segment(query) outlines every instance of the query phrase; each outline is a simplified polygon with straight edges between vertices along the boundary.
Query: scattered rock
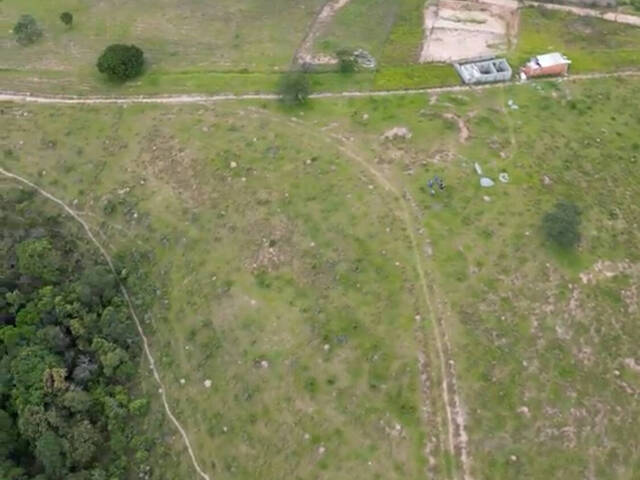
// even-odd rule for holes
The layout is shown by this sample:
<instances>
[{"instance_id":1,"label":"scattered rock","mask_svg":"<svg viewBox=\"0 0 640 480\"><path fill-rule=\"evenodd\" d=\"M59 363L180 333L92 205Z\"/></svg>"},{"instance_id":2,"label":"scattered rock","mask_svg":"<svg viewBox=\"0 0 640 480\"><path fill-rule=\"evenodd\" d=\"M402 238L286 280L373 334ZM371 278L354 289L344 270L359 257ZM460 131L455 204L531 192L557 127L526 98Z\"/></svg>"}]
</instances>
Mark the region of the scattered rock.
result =
<instances>
[{"instance_id":1,"label":"scattered rock","mask_svg":"<svg viewBox=\"0 0 640 480\"><path fill-rule=\"evenodd\" d=\"M522 406L517 409L517 412L529 418L530 414L528 407L524 406Z\"/></svg>"},{"instance_id":2,"label":"scattered rock","mask_svg":"<svg viewBox=\"0 0 640 480\"><path fill-rule=\"evenodd\" d=\"M319 455L323 455L326 451L326 449L324 445L320 445L318 449L318 453Z\"/></svg>"},{"instance_id":3,"label":"scattered rock","mask_svg":"<svg viewBox=\"0 0 640 480\"><path fill-rule=\"evenodd\" d=\"M369 119L369 115L365 113L365 114L362 115L362 119L363 121L367 121Z\"/></svg>"},{"instance_id":4,"label":"scattered rock","mask_svg":"<svg viewBox=\"0 0 640 480\"><path fill-rule=\"evenodd\" d=\"M517 456L513 455L512 454L509 458L511 462L516 462L517 460Z\"/></svg>"},{"instance_id":5,"label":"scattered rock","mask_svg":"<svg viewBox=\"0 0 640 480\"><path fill-rule=\"evenodd\" d=\"M183 378L182 377L179 381L181 385L184 385L186 382L187 381Z\"/></svg>"},{"instance_id":6,"label":"scattered rock","mask_svg":"<svg viewBox=\"0 0 640 480\"><path fill-rule=\"evenodd\" d=\"M264 369L268 368L269 366L269 362L266 360L262 360L260 363L260 367Z\"/></svg>"},{"instance_id":7,"label":"scattered rock","mask_svg":"<svg viewBox=\"0 0 640 480\"><path fill-rule=\"evenodd\" d=\"M547 175L543 175L542 180L543 185L548 186L552 184L552 180Z\"/></svg>"},{"instance_id":8,"label":"scattered rock","mask_svg":"<svg viewBox=\"0 0 640 480\"><path fill-rule=\"evenodd\" d=\"M625 358L624 360L624 364L629 368L637 372L640 372L640 363L636 362L637 361L633 358Z\"/></svg>"},{"instance_id":9,"label":"scattered rock","mask_svg":"<svg viewBox=\"0 0 640 480\"><path fill-rule=\"evenodd\" d=\"M412 133L408 128L404 127L395 127L389 130L388 130L383 134L382 138L383 140L408 139L412 138Z\"/></svg>"},{"instance_id":10,"label":"scattered rock","mask_svg":"<svg viewBox=\"0 0 640 480\"><path fill-rule=\"evenodd\" d=\"M483 200L486 202L490 202L491 201L491 197L487 196L483 196Z\"/></svg>"},{"instance_id":11,"label":"scattered rock","mask_svg":"<svg viewBox=\"0 0 640 480\"><path fill-rule=\"evenodd\" d=\"M481 186L486 188L491 187L495 185L494 181L487 177L482 177L480 180L480 184Z\"/></svg>"},{"instance_id":12,"label":"scattered rock","mask_svg":"<svg viewBox=\"0 0 640 480\"><path fill-rule=\"evenodd\" d=\"M236 162L235 161L231 161L230 164L230 168L234 169L235 168L238 166Z\"/></svg>"},{"instance_id":13,"label":"scattered rock","mask_svg":"<svg viewBox=\"0 0 640 480\"><path fill-rule=\"evenodd\" d=\"M323 346L324 350L325 351L329 351L330 347L330 345L328 344L326 344Z\"/></svg>"},{"instance_id":14,"label":"scattered rock","mask_svg":"<svg viewBox=\"0 0 640 480\"><path fill-rule=\"evenodd\" d=\"M510 179L509 174L505 172L501 172L498 177L501 182L504 183L508 183Z\"/></svg>"},{"instance_id":15,"label":"scattered rock","mask_svg":"<svg viewBox=\"0 0 640 480\"><path fill-rule=\"evenodd\" d=\"M474 165L475 170L478 175L483 175L483 172L481 166L480 167L479 163L475 162Z\"/></svg>"},{"instance_id":16,"label":"scattered rock","mask_svg":"<svg viewBox=\"0 0 640 480\"><path fill-rule=\"evenodd\" d=\"M204 382L204 387L206 388L210 388L212 385L212 381L210 379L206 379Z\"/></svg>"}]
</instances>

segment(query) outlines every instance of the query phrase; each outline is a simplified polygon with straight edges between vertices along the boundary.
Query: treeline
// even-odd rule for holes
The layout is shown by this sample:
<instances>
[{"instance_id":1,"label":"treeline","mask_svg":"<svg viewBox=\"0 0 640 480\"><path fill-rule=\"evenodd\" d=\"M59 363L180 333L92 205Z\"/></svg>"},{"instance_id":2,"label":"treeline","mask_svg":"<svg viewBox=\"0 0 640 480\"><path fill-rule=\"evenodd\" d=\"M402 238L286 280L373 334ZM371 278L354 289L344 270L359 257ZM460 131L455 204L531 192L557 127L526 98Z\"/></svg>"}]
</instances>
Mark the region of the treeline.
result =
<instances>
[{"instance_id":1,"label":"treeline","mask_svg":"<svg viewBox=\"0 0 640 480\"><path fill-rule=\"evenodd\" d=\"M133 397L131 393L137 373L140 350L139 338L119 289L117 280L86 242L76 240L69 230L69 221L36 208L30 193L17 190L0 190L0 338L0 480L34 479L107 480L126 478L130 473L130 465L138 466L147 457L151 441L135 432L136 418L146 414L149 400Z\"/></svg>"}]
</instances>

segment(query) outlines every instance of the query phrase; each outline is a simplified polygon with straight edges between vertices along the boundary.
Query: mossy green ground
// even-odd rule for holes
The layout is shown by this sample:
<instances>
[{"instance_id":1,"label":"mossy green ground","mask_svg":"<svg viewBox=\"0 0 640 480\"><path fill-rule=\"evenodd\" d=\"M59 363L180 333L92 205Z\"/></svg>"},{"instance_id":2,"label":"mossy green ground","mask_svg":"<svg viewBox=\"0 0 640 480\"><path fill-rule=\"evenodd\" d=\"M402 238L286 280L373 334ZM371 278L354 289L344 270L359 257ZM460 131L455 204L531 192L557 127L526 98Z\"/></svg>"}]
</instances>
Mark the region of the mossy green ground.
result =
<instances>
[{"instance_id":1,"label":"mossy green ground","mask_svg":"<svg viewBox=\"0 0 640 480\"><path fill-rule=\"evenodd\" d=\"M155 308L142 313L176 413L188 429L203 467L217 478L419 478L425 475L424 443L438 433L422 418L415 313L424 314L427 337L435 335L416 281L416 258L423 262L433 294L433 311L443 322L457 367L459 392L466 417L472 472L475 478L632 478L640 465L634 442L640 424L637 310L638 306L640 194L638 166L640 147L634 137L639 119L635 96L638 80L529 83L432 99L422 96L313 101L305 110L283 110L274 103L227 103L209 107L87 107L3 106L2 167L30 177L71 204L92 224L110 251L128 248L141 254L119 261L131 269L144 268L153 279L153 285L130 285L135 295L155 298ZM573 200L583 210L582 242L575 252L560 251L545 242L540 229L541 217L559 199ZM381 187L367 164L410 200L420 251L413 252L398 201ZM164 437L177 456L163 459L171 478L190 478L193 474L178 437ZM380 134L401 124L414 133L409 141L382 142ZM448 187L431 198L424 184L434 173L444 177ZM456 123L442 116L454 112L466 121L471 136L461 144ZM482 190L472 164L477 161L497 185ZM593 267L600 261L612 262L622 273L608 277ZM438 370L432 339L427 344L434 372ZM444 473L450 460L441 454L435 459ZM441 398L440 384L434 381L430 395ZM510 183L496 182L499 172L508 172ZM341 145L366 163L357 163Z\"/></svg>"}]
</instances>

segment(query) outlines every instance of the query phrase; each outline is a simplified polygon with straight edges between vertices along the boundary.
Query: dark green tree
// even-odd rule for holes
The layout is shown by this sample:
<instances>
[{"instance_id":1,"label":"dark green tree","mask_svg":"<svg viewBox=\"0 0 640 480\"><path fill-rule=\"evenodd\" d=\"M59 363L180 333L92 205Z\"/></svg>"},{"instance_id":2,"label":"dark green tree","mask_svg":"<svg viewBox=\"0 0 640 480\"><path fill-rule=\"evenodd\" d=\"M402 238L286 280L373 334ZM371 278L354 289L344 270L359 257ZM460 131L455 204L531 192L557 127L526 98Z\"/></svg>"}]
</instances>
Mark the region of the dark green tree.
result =
<instances>
[{"instance_id":1,"label":"dark green tree","mask_svg":"<svg viewBox=\"0 0 640 480\"><path fill-rule=\"evenodd\" d=\"M298 105L306 103L310 94L310 86L308 78L304 73L298 72L291 72L283 76L280 84L279 93L282 101L287 104L292 105L298 104Z\"/></svg>"},{"instance_id":2,"label":"dark green tree","mask_svg":"<svg viewBox=\"0 0 640 480\"><path fill-rule=\"evenodd\" d=\"M41 279L46 282L54 282L58 277L60 266L60 258L57 252L53 249L49 240L45 238L39 239L32 239L24 241L17 246L18 268L22 274Z\"/></svg>"},{"instance_id":3,"label":"dark green tree","mask_svg":"<svg viewBox=\"0 0 640 480\"><path fill-rule=\"evenodd\" d=\"M42 37L42 31L38 25L34 17L30 15L22 15L14 27L13 32L16 37L17 42L21 45L26 46L34 43Z\"/></svg>"},{"instance_id":4,"label":"dark green tree","mask_svg":"<svg viewBox=\"0 0 640 480\"><path fill-rule=\"evenodd\" d=\"M66 12L61 13L60 18L61 21L68 27L72 26L73 20L73 16L70 12L64 11Z\"/></svg>"},{"instance_id":5,"label":"dark green tree","mask_svg":"<svg viewBox=\"0 0 640 480\"><path fill-rule=\"evenodd\" d=\"M133 78L141 74L144 66L144 54L142 50L134 45L113 44L107 47L100 56L97 63L97 67L100 73L107 75L111 80L120 81L122 82Z\"/></svg>"},{"instance_id":6,"label":"dark green tree","mask_svg":"<svg viewBox=\"0 0 640 480\"><path fill-rule=\"evenodd\" d=\"M570 202L560 201L554 207L554 208L543 216L542 223L543 230L547 239L553 243L563 248L571 248L577 245L580 241L580 235L581 211L576 205Z\"/></svg>"},{"instance_id":7,"label":"dark green tree","mask_svg":"<svg viewBox=\"0 0 640 480\"><path fill-rule=\"evenodd\" d=\"M69 463L75 467L85 467L91 464L91 462L96 452L100 439L99 435L93 425L87 420L83 420L73 425L66 439L67 446L66 450Z\"/></svg>"},{"instance_id":8,"label":"dark green tree","mask_svg":"<svg viewBox=\"0 0 640 480\"><path fill-rule=\"evenodd\" d=\"M67 470L65 466L65 459L63 453L63 445L61 440L53 431L48 430L37 440L35 452L38 459L42 464L46 473L48 478L55 480L63 478Z\"/></svg>"},{"instance_id":9,"label":"dark green tree","mask_svg":"<svg viewBox=\"0 0 640 480\"><path fill-rule=\"evenodd\" d=\"M341 73L351 73L355 72L357 66L357 62L354 56L352 51L347 49L340 49L336 53L338 60L338 68Z\"/></svg>"}]
</instances>

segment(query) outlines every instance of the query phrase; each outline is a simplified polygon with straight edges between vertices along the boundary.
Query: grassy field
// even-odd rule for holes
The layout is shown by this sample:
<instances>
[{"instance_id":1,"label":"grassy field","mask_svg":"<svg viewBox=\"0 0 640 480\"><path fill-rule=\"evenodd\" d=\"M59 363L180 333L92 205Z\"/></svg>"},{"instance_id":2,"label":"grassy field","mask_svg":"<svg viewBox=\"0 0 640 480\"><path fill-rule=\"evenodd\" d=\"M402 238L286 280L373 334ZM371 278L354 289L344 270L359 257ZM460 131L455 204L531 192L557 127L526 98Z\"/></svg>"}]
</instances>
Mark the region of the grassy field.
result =
<instances>
[{"instance_id":1,"label":"grassy field","mask_svg":"<svg viewBox=\"0 0 640 480\"><path fill-rule=\"evenodd\" d=\"M310 24L320 2L309 0L301 6L290 6L291 0L278 0L284 4L277 8L256 1L216 3L198 7L198 18L171 0L165 0L160 9L155 2L153 9L140 2L116 9L117 15L105 19L107 1L94 5L68 0L54 7L42 2L5 0L0 7L0 46L5 54L0 65L0 88L5 90L79 94L242 93L273 92ZM441 64L415 65L422 38L422 3L415 0L365 2L354 0L338 12L326 32L316 41L316 50L330 53L341 47L362 47L371 51L380 63L377 71L344 75L334 72L315 73L310 76L314 91L378 90L428 87L459 84L457 74L450 66ZM631 69L640 66L640 29L598 19L579 17L560 12L529 8L522 11L519 41L508 57L514 66L519 66L532 55L553 50L562 51L572 59L571 73L579 73ZM123 85L108 83L95 69L96 58L104 46L113 41L138 43L147 53L147 70L143 76ZM32 12L44 28L44 38L31 47L19 47L9 32L21 12ZM58 19L58 11L66 8L76 13L76 25L68 31ZM291 27L280 35L277 11L292 12ZM152 11L156 18L145 16L143 22L132 23L143 11ZM169 19L173 30L157 27ZM227 21L232 16L236 23Z\"/></svg>"},{"instance_id":2,"label":"grassy field","mask_svg":"<svg viewBox=\"0 0 640 480\"><path fill-rule=\"evenodd\" d=\"M416 0L391 1L387 0L352 0L338 12L329 27L316 41L316 49L321 52L332 54L342 48L362 48L370 52L378 61L381 66L385 67L411 64L416 62L423 37L422 14L424 2Z\"/></svg>"},{"instance_id":3,"label":"grassy field","mask_svg":"<svg viewBox=\"0 0 640 480\"><path fill-rule=\"evenodd\" d=\"M542 52L561 51L572 60L571 72L576 73L613 71L640 67L640 28L589 17L581 17L563 12L534 8L528 8L521 11L520 31L517 46L510 56L514 65L521 65L531 56Z\"/></svg>"},{"instance_id":4,"label":"grassy field","mask_svg":"<svg viewBox=\"0 0 640 480\"><path fill-rule=\"evenodd\" d=\"M487 92L440 96L434 104L418 96L347 104L356 111L369 113L373 121L368 126L341 124L338 128L355 138L370 158L386 159L387 168L409 188L430 239L430 267L438 314L443 318L452 341L466 414L474 478L579 478L632 479L640 467L640 457L633 445L640 415L640 360L637 353L638 283L640 276L640 197L639 178L640 146L634 137L639 116L634 101L638 81L608 80L577 83L549 83L512 86ZM582 210L582 241L577 251L562 251L545 242L540 227L542 214L563 198L575 202ZM414 133L411 141L391 147L375 141L378 119L407 126ZM425 180L435 174L445 177L447 190L430 198ZM464 119L471 135L465 143L459 142L457 124L442 117L452 112ZM472 164L477 161L497 185L483 190ZM499 172L509 173L510 181L505 185L497 180ZM509 99L519 107L516 111L507 107Z\"/></svg>"},{"instance_id":5,"label":"grassy field","mask_svg":"<svg viewBox=\"0 0 640 480\"><path fill-rule=\"evenodd\" d=\"M189 432L204 469L216 478L418 478L424 467L420 388L417 371L414 315L421 302L412 289L415 281L411 247L393 210L398 206L359 166L344 159L329 138L302 131L291 141L298 125L287 120L291 113L232 105L213 108L43 108L3 107L2 165L36 180L75 206L96 229L110 252L129 250L137 253L119 261L132 272L142 268L153 285L131 284L137 298L155 298L155 309L141 313L177 414ZM192 478L189 461L170 463L158 478Z\"/></svg>"},{"instance_id":6,"label":"grassy field","mask_svg":"<svg viewBox=\"0 0 640 480\"><path fill-rule=\"evenodd\" d=\"M2 67L36 71L41 70L72 71L85 76L93 70L97 56L110 43L135 43L144 49L150 70L169 71L236 70L245 68L254 71L271 71L286 68L315 13L323 2L319 0L273 0L267 3L260 0L220 0L213 2L198 0L138 0L131 2L116 0L102 0L98 2L87 2L80 0L62 0L54 2L44 2L40 0L4 0L0 5L0 47L3 52ZM43 40L27 48L18 48L10 32L19 16L27 13L33 15L44 30ZM58 18L62 11L70 11L74 16L73 28L67 29ZM282 28L282 16L286 12L287 28Z\"/></svg>"},{"instance_id":7,"label":"grassy field","mask_svg":"<svg viewBox=\"0 0 640 480\"><path fill-rule=\"evenodd\" d=\"M284 110L275 103L227 103L212 107L58 107L2 105L5 128L0 135L1 166L28 176L65 199L92 223L111 252L131 248L139 253L118 261L133 272L140 268L153 284L130 283L137 297L156 297L144 318L173 404L193 439L200 462L215 478L422 478L428 466L424 446L435 443L434 468L445 479L462 470L462 463L445 453L446 431L437 343L449 340L459 393L468 436L469 468L474 478L573 478L632 479L640 464L634 443L640 424L640 359L637 353L640 196L638 168L640 145L635 138L639 117L634 98L640 81L612 80L532 83L461 94L314 101L303 110ZM540 230L541 216L560 199L572 200L582 209L582 242L576 251L562 251L546 243ZM164 435L175 456L156 459L170 478L191 478L192 472L176 436ZM423 333L431 378L429 398L424 398L417 358ZM413 134L410 140L382 141L380 135L394 126L407 126ZM424 184L434 173L444 177L448 187L431 198ZM497 185L482 190L472 163L478 162ZM424 265L430 302L422 295L415 266ZM470 131L464 139L450 114L456 114ZM499 172L509 173L509 184L496 181ZM414 321L417 313L425 319L424 329Z\"/></svg>"}]
</instances>

